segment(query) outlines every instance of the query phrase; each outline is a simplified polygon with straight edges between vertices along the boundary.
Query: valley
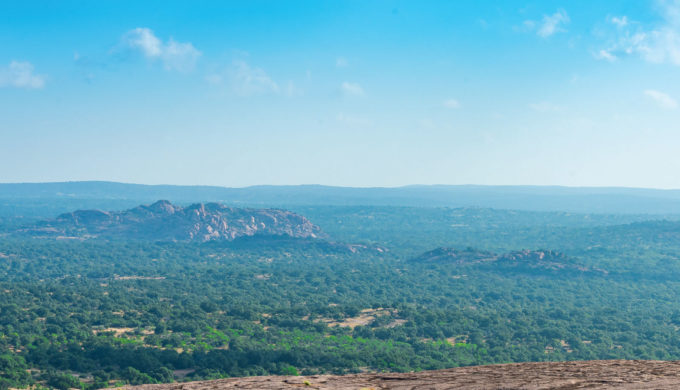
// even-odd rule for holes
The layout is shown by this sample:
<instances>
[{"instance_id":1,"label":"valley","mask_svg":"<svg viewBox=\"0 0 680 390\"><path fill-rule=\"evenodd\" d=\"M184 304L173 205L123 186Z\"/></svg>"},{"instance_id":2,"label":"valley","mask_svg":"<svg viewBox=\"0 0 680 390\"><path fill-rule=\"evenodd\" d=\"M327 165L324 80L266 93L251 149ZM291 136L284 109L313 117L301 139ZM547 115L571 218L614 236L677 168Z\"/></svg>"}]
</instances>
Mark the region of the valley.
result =
<instances>
[{"instance_id":1,"label":"valley","mask_svg":"<svg viewBox=\"0 0 680 390\"><path fill-rule=\"evenodd\" d=\"M475 365L604 359L680 359L680 305L675 298L680 292L680 224L675 216L583 214L474 208L432 208L380 206L291 206L287 209L245 209L217 203L180 205L164 201L143 204L120 211L76 211L52 217L31 218L4 224L0 247L0 344L4 363L3 386L23 386L36 383L58 388L90 388L267 375L313 375L436 370Z\"/></svg>"}]
</instances>

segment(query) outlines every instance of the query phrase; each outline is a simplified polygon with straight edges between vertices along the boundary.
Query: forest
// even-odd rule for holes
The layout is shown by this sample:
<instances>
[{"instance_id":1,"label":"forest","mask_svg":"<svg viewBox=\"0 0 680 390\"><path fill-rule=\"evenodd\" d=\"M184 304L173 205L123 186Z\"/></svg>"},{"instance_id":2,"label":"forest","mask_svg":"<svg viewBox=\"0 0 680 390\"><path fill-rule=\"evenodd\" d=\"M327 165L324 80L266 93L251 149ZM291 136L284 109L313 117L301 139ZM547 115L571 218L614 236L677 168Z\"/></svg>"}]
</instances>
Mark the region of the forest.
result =
<instances>
[{"instance_id":1,"label":"forest","mask_svg":"<svg viewBox=\"0 0 680 390\"><path fill-rule=\"evenodd\" d=\"M156 383L253 375L413 371L482 364L535 361L606 359L680 359L680 224L677 215L588 214L467 208L372 206L290 206L322 228L329 239L296 239L281 237L251 237L228 242L187 243L88 239L40 239L17 237L7 233L27 222L25 218L3 217L0 239L0 388L32 387L93 389L128 384ZM578 272L556 267L545 269L530 263L520 267L499 262L449 261L446 256L422 262L424 255L441 247L456 248L452 253L511 253L522 250L557 252L555 260L578 265Z\"/></svg>"}]
</instances>

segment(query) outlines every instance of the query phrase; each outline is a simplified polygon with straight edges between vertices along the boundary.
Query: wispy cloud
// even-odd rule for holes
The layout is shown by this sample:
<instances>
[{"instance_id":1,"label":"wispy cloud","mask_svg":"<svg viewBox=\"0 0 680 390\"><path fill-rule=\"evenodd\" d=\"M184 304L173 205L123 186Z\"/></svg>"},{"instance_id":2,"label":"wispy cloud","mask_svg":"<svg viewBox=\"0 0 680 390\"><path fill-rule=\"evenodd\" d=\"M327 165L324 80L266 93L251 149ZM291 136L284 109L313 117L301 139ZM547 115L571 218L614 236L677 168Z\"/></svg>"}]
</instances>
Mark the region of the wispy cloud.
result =
<instances>
[{"instance_id":1,"label":"wispy cloud","mask_svg":"<svg viewBox=\"0 0 680 390\"><path fill-rule=\"evenodd\" d=\"M362 96L365 94L364 90L361 86L361 85L357 83L347 82L343 82L341 85L341 90L345 95L352 96Z\"/></svg>"},{"instance_id":2,"label":"wispy cloud","mask_svg":"<svg viewBox=\"0 0 680 390\"><path fill-rule=\"evenodd\" d=\"M295 97L302 96L305 94L304 93L303 89L299 88L294 82L289 80L283 89L283 92L286 96L291 97Z\"/></svg>"},{"instance_id":3,"label":"wispy cloud","mask_svg":"<svg viewBox=\"0 0 680 390\"><path fill-rule=\"evenodd\" d=\"M453 109L457 109L461 107L460 102L456 99L447 99L442 102L442 105L446 108Z\"/></svg>"},{"instance_id":4,"label":"wispy cloud","mask_svg":"<svg viewBox=\"0 0 680 390\"><path fill-rule=\"evenodd\" d=\"M215 85L225 84L230 86L234 93L241 96L252 96L259 95L276 94L288 97L295 97L304 95L304 91L291 80L281 83L274 80L264 69L251 65L244 60L239 59L232 62L231 66L224 70L208 74L204 79L209 83Z\"/></svg>"},{"instance_id":5,"label":"wispy cloud","mask_svg":"<svg viewBox=\"0 0 680 390\"><path fill-rule=\"evenodd\" d=\"M611 60L611 57L619 58L629 56L637 56L650 63L669 63L680 66L680 0L671 1L658 1L659 9L661 18L655 25L645 26L640 23L634 23L625 16L614 18L609 18L608 22L616 27L611 33L608 45L594 56L599 59ZM605 52L609 55L600 55Z\"/></svg>"},{"instance_id":6,"label":"wispy cloud","mask_svg":"<svg viewBox=\"0 0 680 390\"><path fill-rule=\"evenodd\" d=\"M537 35L546 38L551 36L558 32L564 32L567 30L562 27L570 22L570 18L564 9L558 9L554 14L550 15L544 15L543 19L537 31Z\"/></svg>"},{"instance_id":7,"label":"wispy cloud","mask_svg":"<svg viewBox=\"0 0 680 390\"><path fill-rule=\"evenodd\" d=\"M628 17L624 15L625 16L617 17L611 17L609 18L609 22L619 27L624 27L628 25L629 23Z\"/></svg>"},{"instance_id":8,"label":"wispy cloud","mask_svg":"<svg viewBox=\"0 0 680 390\"><path fill-rule=\"evenodd\" d=\"M644 91L644 95L656 102L660 107L667 109L673 109L673 110L678 108L678 102L667 94L659 91L650 89Z\"/></svg>"},{"instance_id":9,"label":"wispy cloud","mask_svg":"<svg viewBox=\"0 0 680 390\"><path fill-rule=\"evenodd\" d=\"M346 58L342 57L338 57L336 60L336 67L341 68L347 67L349 64L348 60Z\"/></svg>"},{"instance_id":10,"label":"wispy cloud","mask_svg":"<svg viewBox=\"0 0 680 390\"><path fill-rule=\"evenodd\" d=\"M597 52L593 54L596 59L600 59L612 62L617 60L619 58L613 54L609 51L604 49L602 49Z\"/></svg>"},{"instance_id":11,"label":"wispy cloud","mask_svg":"<svg viewBox=\"0 0 680 390\"><path fill-rule=\"evenodd\" d=\"M34 73L34 66L29 62L11 61L7 67L0 67L0 87L9 87L31 89L38 89L43 88L45 84L46 76L37 74Z\"/></svg>"},{"instance_id":12,"label":"wispy cloud","mask_svg":"<svg viewBox=\"0 0 680 390\"><path fill-rule=\"evenodd\" d=\"M165 42L158 38L151 29L139 27L129 31L122 37L123 45L127 48L138 51L148 59L161 61L165 69L170 70L175 70L184 72L192 70L202 53L198 50L189 42L182 43L176 41L172 38Z\"/></svg>"},{"instance_id":13,"label":"wispy cloud","mask_svg":"<svg viewBox=\"0 0 680 390\"><path fill-rule=\"evenodd\" d=\"M544 15L541 21L525 20L520 30L529 31L534 31L539 36L543 38L547 38L559 32L566 32L565 26L570 23L570 19L566 11L562 9L558 9L556 12L550 15Z\"/></svg>"},{"instance_id":14,"label":"wispy cloud","mask_svg":"<svg viewBox=\"0 0 680 390\"><path fill-rule=\"evenodd\" d=\"M278 84L261 68L251 66L246 62L242 60L237 60L233 62L229 75L235 92L241 95L253 95L271 93L278 93L280 89Z\"/></svg>"}]
</instances>

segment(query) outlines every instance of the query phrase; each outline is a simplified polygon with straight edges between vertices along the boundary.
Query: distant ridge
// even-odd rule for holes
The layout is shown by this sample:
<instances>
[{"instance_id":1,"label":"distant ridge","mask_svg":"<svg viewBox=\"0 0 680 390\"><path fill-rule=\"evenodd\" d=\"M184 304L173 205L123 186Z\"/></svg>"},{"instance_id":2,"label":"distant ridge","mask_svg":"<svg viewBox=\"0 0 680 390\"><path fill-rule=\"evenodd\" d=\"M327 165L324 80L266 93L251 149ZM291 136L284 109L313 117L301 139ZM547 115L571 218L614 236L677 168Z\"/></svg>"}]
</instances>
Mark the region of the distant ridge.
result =
<instances>
[{"instance_id":1,"label":"distant ridge","mask_svg":"<svg viewBox=\"0 0 680 390\"><path fill-rule=\"evenodd\" d=\"M605 187L515 186L445 185L417 185L393 188L368 188L334 187L318 185L282 186L256 186L241 188L207 186L145 185L95 181L79 182L33 183L0 184L0 207L2 200L32 202L59 200L63 202L94 201L122 202L127 205L163 199L185 204L203 201L257 207L284 207L292 205L385 206L446 207L475 207L537 211L558 211L587 213L680 214L680 190L669 190Z\"/></svg>"}]
</instances>

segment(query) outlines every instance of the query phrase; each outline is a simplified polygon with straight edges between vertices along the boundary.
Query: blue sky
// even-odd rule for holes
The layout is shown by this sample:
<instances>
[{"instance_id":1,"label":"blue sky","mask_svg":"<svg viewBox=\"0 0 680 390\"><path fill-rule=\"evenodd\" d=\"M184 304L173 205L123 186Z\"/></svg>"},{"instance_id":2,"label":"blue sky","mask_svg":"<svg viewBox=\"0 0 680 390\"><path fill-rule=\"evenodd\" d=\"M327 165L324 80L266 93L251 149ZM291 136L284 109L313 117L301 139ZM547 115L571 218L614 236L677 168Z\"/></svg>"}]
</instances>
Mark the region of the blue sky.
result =
<instances>
[{"instance_id":1,"label":"blue sky","mask_svg":"<svg viewBox=\"0 0 680 390\"><path fill-rule=\"evenodd\" d=\"M154 184L202 184L232 186L260 184L321 184L351 186L394 186L410 184L514 184L680 188L680 1L244 1L240 2L108 1L4 1L0 3L0 182L107 180Z\"/></svg>"}]
</instances>

